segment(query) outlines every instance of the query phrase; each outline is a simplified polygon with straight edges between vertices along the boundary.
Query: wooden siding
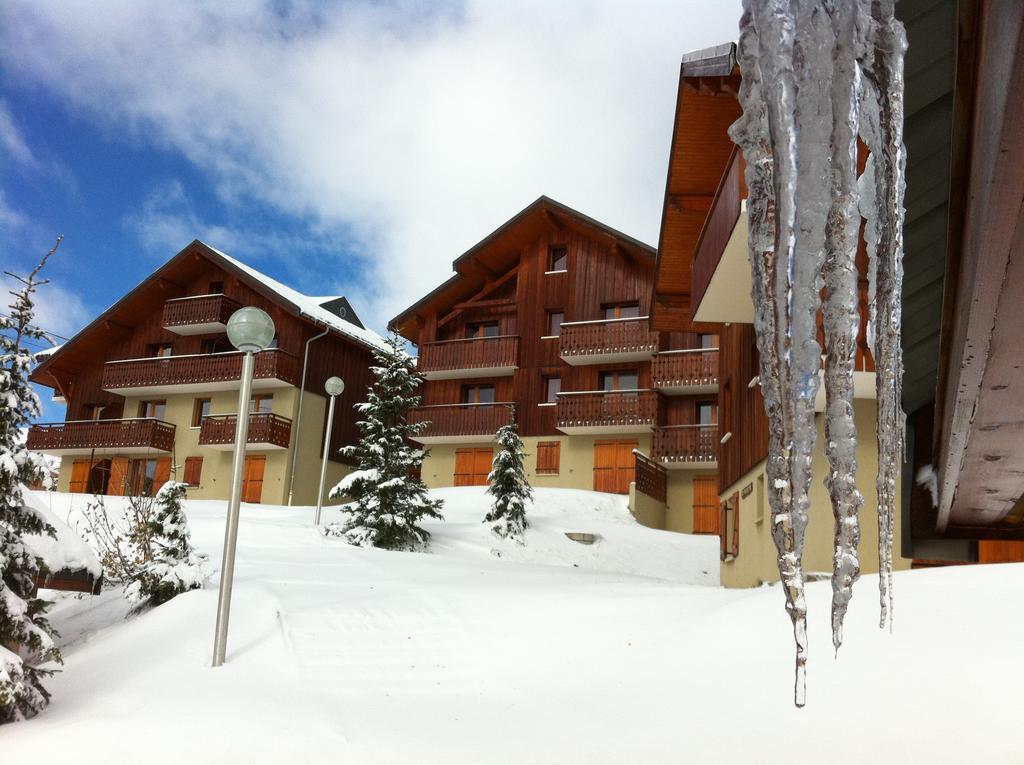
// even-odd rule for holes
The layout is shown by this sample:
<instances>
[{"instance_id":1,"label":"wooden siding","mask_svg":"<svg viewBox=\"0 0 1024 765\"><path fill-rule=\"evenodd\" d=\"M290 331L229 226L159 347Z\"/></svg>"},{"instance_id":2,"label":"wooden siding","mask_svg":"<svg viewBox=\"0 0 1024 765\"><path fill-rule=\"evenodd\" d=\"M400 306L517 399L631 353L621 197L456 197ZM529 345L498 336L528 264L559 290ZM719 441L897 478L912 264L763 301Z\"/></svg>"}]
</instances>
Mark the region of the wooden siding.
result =
<instances>
[{"instance_id":1,"label":"wooden siding","mask_svg":"<svg viewBox=\"0 0 1024 765\"><path fill-rule=\"evenodd\" d=\"M718 397L719 432L723 437L728 433L733 434L726 443L719 445L718 469L719 475L719 489L721 494L768 455L768 424L759 385L750 386L750 381L760 373L753 326L734 324L723 328L720 337L720 381Z\"/></svg>"},{"instance_id":2,"label":"wooden siding","mask_svg":"<svg viewBox=\"0 0 1024 765\"><path fill-rule=\"evenodd\" d=\"M693 253L690 304L694 314L704 296L741 213L741 201L747 196L743 175L744 163L738 147L734 147Z\"/></svg>"}]
</instances>

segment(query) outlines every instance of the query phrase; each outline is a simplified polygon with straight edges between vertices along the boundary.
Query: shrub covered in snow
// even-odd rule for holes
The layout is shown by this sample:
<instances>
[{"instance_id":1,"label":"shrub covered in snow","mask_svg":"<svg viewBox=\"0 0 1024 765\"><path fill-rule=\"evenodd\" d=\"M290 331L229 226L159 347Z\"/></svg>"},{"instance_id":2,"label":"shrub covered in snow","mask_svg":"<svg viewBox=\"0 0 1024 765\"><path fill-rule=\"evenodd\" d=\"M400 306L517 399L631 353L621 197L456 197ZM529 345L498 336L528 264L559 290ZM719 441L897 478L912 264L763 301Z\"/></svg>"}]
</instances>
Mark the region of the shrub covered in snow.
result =
<instances>
[{"instance_id":1,"label":"shrub covered in snow","mask_svg":"<svg viewBox=\"0 0 1024 765\"><path fill-rule=\"evenodd\" d=\"M151 537L156 511L155 499L149 495L126 496L123 506L108 508L103 496L97 495L86 502L75 527L80 535L95 551L101 563L105 580L112 583L129 584L137 578L142 568L153 556Z\"/></svg>"},{"instance_id":2,"label":"shrub covered in snow","mask_svg":"<svg viewBox=\"0 0 1024 765\"><path fill-rule=\"evenodd\" d=\"M522 543L527 524L525 503L532 500L533 491L527 480L524 464L525 451L523 443L517 432L516 424L512 423L501 427L497 434L499 449L492 463L492 470L488 477L489 485L487 493L495 498L490 511L484 521L492 524L492 530L500 536Z\"/></svg>"},{"instance_id":3,"label":"shrub covered in snow","mask_svg":"<svg viewBox=\"0 0 1024 765\"><path fill-rule=\"evenodd\" d=\"M168 481L159 491L155 499L155 515L148 528L151 557L141 568L125 591L125 597L137 605L159 605L186 591L203 588L205 578L201 558L194 551L190 541L190 534L182 504L188 488L184 483Z\"/></svg>"},{"instance_id":4,"label":"shrub covered in snow","mask_svg":"<svg viewBox=\"0 0 1024 765\"><path fill-rule=\"evenodd\" d=\"M358 422L362 437L358 444L343 448L345 456L358 460L358 469L347 476L330 491L330 498L349 497L354 499L346 519L325 529L325 534L342 537L352 544L398 550L412 550L427 544L430 534L417 524L424 518L441 519L441 501L429 499L425 485L416 476L424 457L423 450L409 446L407 439L421 432L427 423L408 423L407 413L419 404L420 398L416 394L419 384L412 359L404 349L402 340L393 332L387 340L386 348L375 351L376 366L371 368L376 380L369 389L367 401L356 406L365 419Z\"/></svg>"},{"instance_id":5,"label":"shrub covered in snow","mask_svg":"<svg viewBox=\"0 0 1024 765\"><path fill-rule=\"evenodd\" d=\"M27 339L40 339L45 335L31 325L33 314L32 294L39 283L35 278L45 260L22 282L23 287L14 293L9 316L0 315L0 724L34 716L47 704L49 696L41 681L54 671L45 667L48 662L60 662L60 654L53 641L54 634L45 617L49 603L33 595L35 579L42 565L41 558L24 543L27 535L55 535L54 529L33 509L24 505L22 486L39 480L42 465L37 456L26 450L19 432L40 414L40 401L27 381L33 357L23 343Z\"/></svg>"}]
</instances>

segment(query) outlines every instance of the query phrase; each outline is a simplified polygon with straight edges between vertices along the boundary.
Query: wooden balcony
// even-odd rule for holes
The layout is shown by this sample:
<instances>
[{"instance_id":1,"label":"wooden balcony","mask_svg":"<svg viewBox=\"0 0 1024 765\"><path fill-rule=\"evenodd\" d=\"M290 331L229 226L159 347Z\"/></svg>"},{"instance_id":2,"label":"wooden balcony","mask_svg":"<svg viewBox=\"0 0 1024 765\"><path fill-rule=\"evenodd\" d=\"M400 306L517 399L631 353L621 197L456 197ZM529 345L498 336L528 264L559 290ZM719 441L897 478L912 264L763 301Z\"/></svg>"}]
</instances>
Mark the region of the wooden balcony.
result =
<instances>
[{"instance_id":1,"label":"wooden balcony","mask_svg":"<svg viewBox=\"0 0 1024 765\"><path fill-rule=\"evenodd\" d=\"M289 445L292 420L272 413L261 412L250 414L246 441L248 450L272 450L287 449ZM198 442L200 446L226 451L233 450L236 432L237 415L211 415L203 418Z\"/></svg>"},{"instance_id":2,"label":"wooden balcony","mask_svg":"<svg viewBox=\"0 0 1024 765\"><path fill-rule=\"evenodd\" d=\"M424 444L463 443L488 443L493 441L496 432L499 428L512 422L512 402L499 402L492 404L450 404L419 407L411 412L409 418L409 423L430 422L426 429L412 440Z\"/></svg>"},{"instance_id":3,"label":"wooden balcony","mask_svg":"<svg viewBox=\"0 0 1024 765\"><path fill-rule=\"evenodd\" d=\"M27 448L33 451L62 456L98 454L109 455L144 454L152 452L169 452L173 450L175 435L175 425L152 418L71 421L33 425L28 429Z\"/></svg>"},{"instance_id":4,"label":"wooden balcony","mask_svg":"<svg viewBox=\"0 0 1024 765\"><path fill-rule=\"evenodd\" d=\"M745 208L746 188L743 176L744 166L742 154L735 148L720 183L694 252L692 266L691 303L694 321L721 323L729 322L753 323L754 311L751 295L751 276L748 254L748 234Z\"/></svg>"},{"instance_id":5,"label":"wooden balcony","mask_svg":"<svg viewBox=\"0 0 1024 765\"><path fill-rule=\"evenodd\" d=\"M666 395L688 395L717 393L719 380L718 375L719 348L714 348L669 351L659 353L654 359L651 366L652 386Z\"/></svg>"},{"instance_id":6,"label":"wooden balcony","mask_svg":"<svg viewBox=\"0 0 1024 765\"><path fill-rule=\"evenodd\" d=\"M719 438L717 425L679 425L655 428L653 436L652 447L652 458L670 469L697 468L713 469L717 467Z\"/></svg>"},{"instance_id":7,"label":"wooden balcony","mask_svg":"<svg viewBox=\"0 0 1024 765\"><path fill-rule=\"evenodd\" d=\"M163 328L180 335L195 335L225 332L228 318L242 306L237 302L221 294L210 294L170 300L164 303L162 322Z\"/></svg>"},{"instance_id":8,"label":"wooden balcony","mask_svg":"<svg viewBox=\"0 0 1024 765\"><path fill-rule=\"evenodd\" d=\"M239 352L158 357L107 362L104 366L102 389L124 396L200 392L237 389L240 380L243 354ZM272 349L256 354L253 389L260 390L294 386L298 379L298 360L294 356L279 349Z\"/></svg>"},{"instance_id":9,"label":"wooden balcony","mask_svg":"<svg viewBox=\"0 0 1024 765\"><path fill-rule=\"evenodd\" d=\"M419 348L418 371L425 379L434 380L508 376L512 375L518 366L519 337L512 335L495 337L461 339L425 344Z\"/></svg>"},{"instance_id":10,"label":"wooden balcony","mask_svg":"<svg viewBox=\"0 0 1024 765\"><path fill-rule=\"evenodd\" d=\"M658 350L659 334L649 329L648 316L634 318L562 323L559 344L560 358L569 365L621 363L650 360Z\"/></svg>"},{"instance_id":11,"label":"wooden balcony","mask_svg":"<svg viewBox=\"0 0 1024 765\"><path fill-rule=\"evenodd\" d=\"M556 426L562 432L570 435L585 434L627 434L651 432L659 419L661 398L657 391L649 390L615 391L565 392L558 394L556 414Z\"/></svg>"}]
</instances>

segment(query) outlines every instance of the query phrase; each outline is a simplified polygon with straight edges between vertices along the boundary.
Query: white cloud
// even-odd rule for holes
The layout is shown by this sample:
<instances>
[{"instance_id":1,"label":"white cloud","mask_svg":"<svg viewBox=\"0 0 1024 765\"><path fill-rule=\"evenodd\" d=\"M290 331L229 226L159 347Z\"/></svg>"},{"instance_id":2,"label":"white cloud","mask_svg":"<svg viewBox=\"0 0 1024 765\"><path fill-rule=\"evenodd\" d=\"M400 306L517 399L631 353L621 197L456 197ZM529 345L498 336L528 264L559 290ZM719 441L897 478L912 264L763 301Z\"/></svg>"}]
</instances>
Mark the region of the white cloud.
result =
<instances>
[{"instance_id":1,"label":"white cloud","mask_svg":"<svg viewBox=\"0 0 1024 765\"><path fill-rule=\"evenodd\" d=\"M31 150L18 129L5 101L0 100L0 143L9 157L16 162L29 167L35 167L38 163Z\"/></svg>"},{"instance_id":2,"label":"white cloud","mask_svg":"<svg viewBox=\"0 0 1024 765\"><path fill-rule=\"evenodd\" d=\"M52 281L37 288L32 298L34 305L34 316L32 324L53 335L60 336L54 338L57 344L62 344L64 338L70 337L85 326L94 316L93 312L87 309L81 297L74 292ZM3 311L6 315L9 311L8 306L13 299L9 292L20 289L22 285L4 274L0 279L0 288L3 292ZM33 343L41 349L49 345L41 340ZM46 279L45 271L40 277Z\"/></svg>"},{"instance_id":3,"label":"white cloud","mask_svg":"<svg viewBox=\"0 0 1024 765\"><path fill-rule=\"evenodd\" d=\"M348 280L342 261L332 276L346 292L366 296L359 312L378 325L447 276L451 260L540 194L547 194L650 243L657 238L680 54L734 37L740 2L660 2L500 3L482 0L440 11L411 3L322 5L247 2L218 5L110 3L99 12L90 4L53 5L11 1L0 40L13 75L50 88L61 98L107 126L179 151L207 173L224 200L249 198L311 221L321 231L345 231L374 277ZM185 216L151 232L151 238L177 236L177 226L198 223Z\"/></svg>"}]
</instances>

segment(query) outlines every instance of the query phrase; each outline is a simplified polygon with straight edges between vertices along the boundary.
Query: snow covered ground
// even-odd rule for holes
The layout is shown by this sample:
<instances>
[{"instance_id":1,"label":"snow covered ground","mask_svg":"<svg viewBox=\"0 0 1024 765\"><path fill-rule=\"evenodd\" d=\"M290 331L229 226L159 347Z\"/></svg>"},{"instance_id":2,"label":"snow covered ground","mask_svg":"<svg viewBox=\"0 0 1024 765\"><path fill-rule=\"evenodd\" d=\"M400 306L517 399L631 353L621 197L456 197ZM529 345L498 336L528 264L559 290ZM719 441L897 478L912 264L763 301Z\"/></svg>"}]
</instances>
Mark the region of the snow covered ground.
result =
<instances>
[{"instance_id":1,"label":"snow covered ground","mask_svg":"<svg viewBox=\"0 0 1024 765\"><path fill-rule=\"evenodd\" d=\"M313 531L310 508L243 507L227 665L209 669L216 602L216 572L208 590L189 593L130 620L118 592L62 598L52 613L66 647L64 672L49 681L53 703L38 719L0 729L0 762L104 763L527 763L1022 762L1024 747L1020 710L1023 566L962 567L897 574L896 633L877 630L877 577L864 577L854 595L840 659L831 658L828 582L808 585L811 648L807 709L792 708L792 636L778 588L726 591L717 585L717 539L653 531L634 524L620 497L573 491L538 490L526 548L496 541L480 522L488 505L481 489L445 489L447 523L429 525L435 537L430 555L355 549ZM189 503L194 542L217 570L222 542L224 502ZM47 494L59 518L83 497ZM602 538L590 548L565 539L564 531L594 532Z\"/></svg>"}]
</instances>

